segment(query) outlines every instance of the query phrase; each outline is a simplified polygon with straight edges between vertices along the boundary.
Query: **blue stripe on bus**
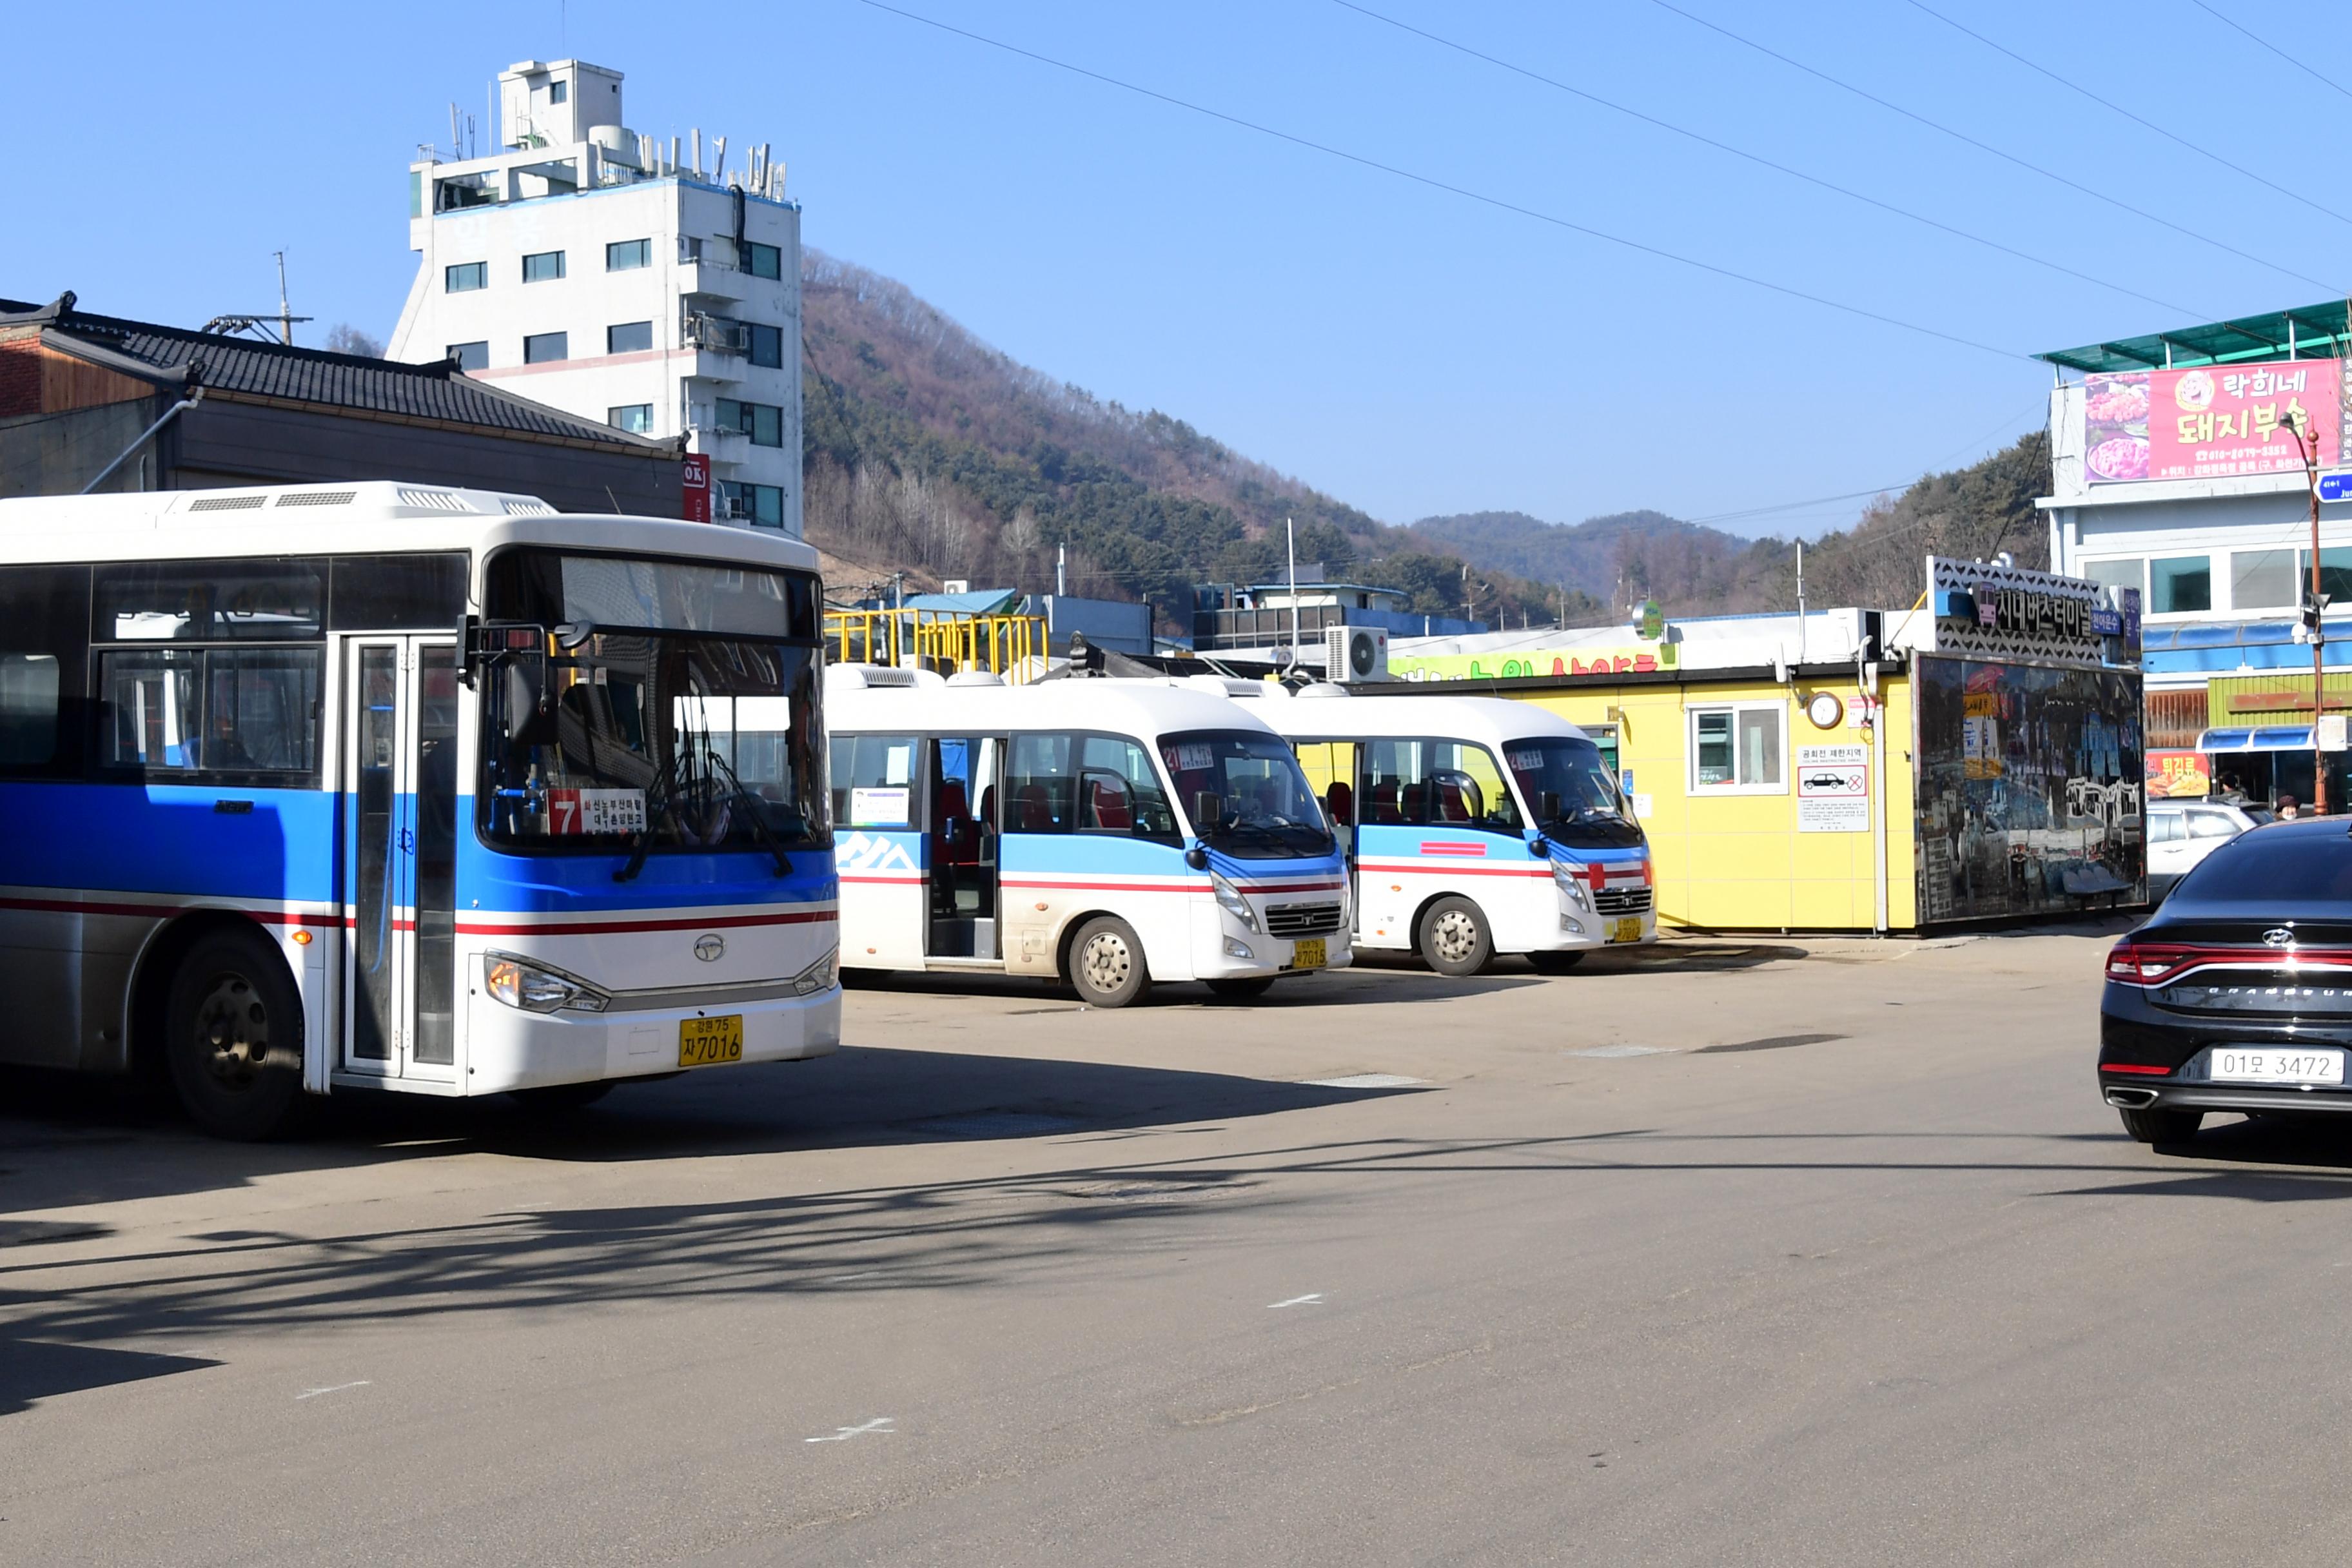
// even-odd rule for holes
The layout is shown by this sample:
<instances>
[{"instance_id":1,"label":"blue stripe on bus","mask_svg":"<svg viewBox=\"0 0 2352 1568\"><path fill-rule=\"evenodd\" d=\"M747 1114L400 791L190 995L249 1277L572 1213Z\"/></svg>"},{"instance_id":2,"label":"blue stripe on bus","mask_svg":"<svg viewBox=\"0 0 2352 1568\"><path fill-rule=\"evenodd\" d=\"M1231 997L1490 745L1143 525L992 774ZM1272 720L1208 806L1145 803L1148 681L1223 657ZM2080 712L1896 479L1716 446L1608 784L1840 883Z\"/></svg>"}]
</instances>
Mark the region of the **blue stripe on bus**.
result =
<instances>
[{"instance_id":1,"label":"blue stripe on bus","mask_svg":"<svg viewBox=\"0 0 2352 1568\"><path fill-rule=\"evenodd\" d=\"M313 789L278 789L246 786L59 782L0 783L0 884L323 903L334 899L335 795ZM214 809L223 800L250 803L251 810L227 813Z\"/></svg>"}]
</instances>

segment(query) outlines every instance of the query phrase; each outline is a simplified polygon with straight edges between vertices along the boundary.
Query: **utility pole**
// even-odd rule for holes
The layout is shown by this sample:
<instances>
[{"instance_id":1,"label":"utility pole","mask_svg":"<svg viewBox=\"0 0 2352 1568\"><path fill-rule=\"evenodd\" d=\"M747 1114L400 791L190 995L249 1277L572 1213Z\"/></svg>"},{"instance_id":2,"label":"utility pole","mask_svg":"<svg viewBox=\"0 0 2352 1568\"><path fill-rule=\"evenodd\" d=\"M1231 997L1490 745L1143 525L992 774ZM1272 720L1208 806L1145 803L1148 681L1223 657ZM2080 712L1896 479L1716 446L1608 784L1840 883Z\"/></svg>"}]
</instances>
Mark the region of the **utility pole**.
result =
<instances>
[{"instance_id":1,"label":"utility pole","mask_svg":"<svg viewBox=\"0 0 2352 1568\"><path fill-rule=\"evenodd\" d=\"M1286 516L1286 532L1288 582L1291 614L1291 651L1290 670L1294 675L1299 668L1300 651L1300 614L1296 567L1295 528L1292 519Z\"/></svg>"},{"instance_id":2,"label":"utility pole","mask_svg":"<svg viewBox=\"0 0 2352 1568\"><path fill-rule=\"evenodd\" d=\"M2284 424L2295 439L2305 468L2309 499L2311 574L2301 618L2312 647L2315 775L2313 805L2314 815L2324 816L2329 812L2326 754L2321 746L2321 723L2325 711L2324 665L2324 598L2321 588L2319 476L2315 443L2306 438L2303 428L2305 418L2290 416Z\"/></svg>"}]
</instances>

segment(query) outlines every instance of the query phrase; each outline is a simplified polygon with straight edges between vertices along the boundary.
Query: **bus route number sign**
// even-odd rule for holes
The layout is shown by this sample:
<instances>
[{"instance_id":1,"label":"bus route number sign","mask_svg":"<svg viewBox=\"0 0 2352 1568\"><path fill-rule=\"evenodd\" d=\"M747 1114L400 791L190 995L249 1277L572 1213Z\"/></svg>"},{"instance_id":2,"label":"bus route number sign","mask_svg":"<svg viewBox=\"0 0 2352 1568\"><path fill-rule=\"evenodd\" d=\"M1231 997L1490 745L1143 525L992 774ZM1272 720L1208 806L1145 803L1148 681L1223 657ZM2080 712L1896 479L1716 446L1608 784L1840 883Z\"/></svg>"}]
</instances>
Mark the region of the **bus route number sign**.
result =
<instances>
[{"instance_id":1,"label":"bus route number sign","mask_svg":"<svg viewBox=\"0 0 2352 1568\"><path fill-rule=\"evenodd\" d=\"M548 791L549 832L554 836L604 835L643 832L646 826L646 798L644 791L634 789L558 788Z\"/></svg>"}]
</instances>

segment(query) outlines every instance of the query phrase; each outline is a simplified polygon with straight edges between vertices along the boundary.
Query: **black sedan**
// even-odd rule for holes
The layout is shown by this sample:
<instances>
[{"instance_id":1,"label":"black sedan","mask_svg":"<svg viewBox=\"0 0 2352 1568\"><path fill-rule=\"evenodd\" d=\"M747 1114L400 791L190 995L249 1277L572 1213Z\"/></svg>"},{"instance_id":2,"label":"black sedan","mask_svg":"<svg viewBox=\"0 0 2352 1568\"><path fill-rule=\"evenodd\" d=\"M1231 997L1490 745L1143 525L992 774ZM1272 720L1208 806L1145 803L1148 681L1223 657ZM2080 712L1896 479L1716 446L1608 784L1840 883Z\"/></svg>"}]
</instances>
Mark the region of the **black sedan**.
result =
<instances>
[{"instance_id":1,"label":"black sedan","mask_svg":"<svg viewBox=\"0 0 2352 1568\"><path fill-rule=\"evenodd\" d=\"M2270 824L2227 843L2190 869L2156 916L2118 942L2106 958L2098 1076L2101 1090L2134 1138L2154 1144L2192 1137L2206 1113L2352 1112L2346 1062L2352 1054L2352 819L2331 817Z\"/></svg>"}]
</instances>

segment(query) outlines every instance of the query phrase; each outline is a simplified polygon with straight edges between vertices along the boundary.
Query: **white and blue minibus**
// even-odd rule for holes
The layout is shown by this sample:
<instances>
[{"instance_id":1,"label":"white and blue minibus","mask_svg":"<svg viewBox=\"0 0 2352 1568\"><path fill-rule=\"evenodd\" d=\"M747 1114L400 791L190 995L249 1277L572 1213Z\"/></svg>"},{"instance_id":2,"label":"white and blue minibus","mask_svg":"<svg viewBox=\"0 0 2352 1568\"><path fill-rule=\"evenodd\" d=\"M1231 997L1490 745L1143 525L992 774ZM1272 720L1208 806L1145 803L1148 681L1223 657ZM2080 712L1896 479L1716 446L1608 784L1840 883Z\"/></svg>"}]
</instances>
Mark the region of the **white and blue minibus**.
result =
<instances>
[{"instance_id":1,"label":"white and blue minibus","mask_svg":"<svg viewBox=\"0 0 2352 1568\"><path fill-rule=\"evenodd\" d=\"M1088 1005L1109 1007L1137 1002L1154 982L1202 981L1229 999L1260 995L1280 978L1341 967L1350 961L1346 880L1338 845L1290 748L1249 712L1223 698L1156 680L1055 679L1013 688L981 671L950 678L914 669L840 665L827 670L832 791L840 879L843 964L853 969L992 972L1066 981Z\"/></svg>"},{"instance_id":2,"label":"white and blue minibus","mask_svg":"<svg viewBox=\"0 0 2352 1568\"><path fill-rule=\"evenodd\" d=\"M0 982L13 1004L0 1061L91 1070L161 1068L201 1126L226 1136L263 1137L288 1126L310 1093L368 1089L461 1097L511 1090L582 1103L616 1081L715 1064L808 1058L837 1045L836 910L823 758L819 582L806 545L747 531L627 517L559 515L538 499L427 485L368 483L0 501Z\"/></svg>"},{"instance_id":3,"label":"white and blue minibus","mask_svg":"<svg viewBox=\"0 0 2352 1568\"><path fill-rule=\"evenodd\" d=\"M1567 721L1537 706L1501 699L1442 696L1370 696L1323 684L1289 696L1278 686L1230 688L1296 749L1344 844L1355 886L1355 943L1363 950L1412 950L1440 973L1480 973L1498 954L1524 954L1540 973L1564 972L1594 948L1654 941L1654 876L1646 838L1594 742Z\"/></svg>"}]
</instances>

